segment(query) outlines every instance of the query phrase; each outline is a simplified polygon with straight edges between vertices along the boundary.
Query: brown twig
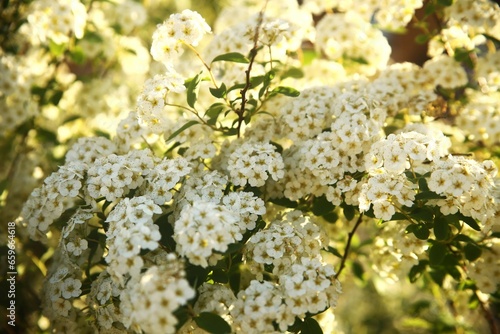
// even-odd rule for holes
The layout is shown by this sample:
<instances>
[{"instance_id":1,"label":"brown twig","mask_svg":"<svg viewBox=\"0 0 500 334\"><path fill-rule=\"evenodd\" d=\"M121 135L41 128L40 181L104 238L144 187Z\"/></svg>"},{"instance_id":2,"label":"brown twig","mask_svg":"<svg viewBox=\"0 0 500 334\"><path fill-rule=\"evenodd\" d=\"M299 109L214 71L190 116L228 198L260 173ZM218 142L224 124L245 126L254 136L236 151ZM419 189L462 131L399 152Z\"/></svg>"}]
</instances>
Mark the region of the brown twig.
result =
<instances>
[{"instance_id":1,"label":"brown twig","mask_svg":"<svg viewBox=\"0 0 500 334\"><path fill-rule=\"evenodd\" d=\"M248 67L245 73L245 85L240 92L241 96L241 106L236 112L238 116L237 135L238 139L240 136L241 126L244 120L245 107L247 100L246 95L249 89L251 88L250 75L254 61L258 52L258 45L259 31L263 21L265 9L267 5L268 1L266 1L263 8L259 13L259 15L255 32L253 39L253 46L249 53L250 57Z\"/></svg>"},{"instance_id":2,"label":"brown twig","mask_svg":"<svg viewBox=\"0 0 500 334\"><path fill-rule=\"evenodd\" d=\"M352 230L348 233L348 237L346 246L344 254L341 260L341 263L339 269L336 274L334 278L338 278L343 270L348 256L351 245L351 243L357 229L360 225L362 221L363 215L361 212L356 223Z\"/></svg>"}]
</instances>

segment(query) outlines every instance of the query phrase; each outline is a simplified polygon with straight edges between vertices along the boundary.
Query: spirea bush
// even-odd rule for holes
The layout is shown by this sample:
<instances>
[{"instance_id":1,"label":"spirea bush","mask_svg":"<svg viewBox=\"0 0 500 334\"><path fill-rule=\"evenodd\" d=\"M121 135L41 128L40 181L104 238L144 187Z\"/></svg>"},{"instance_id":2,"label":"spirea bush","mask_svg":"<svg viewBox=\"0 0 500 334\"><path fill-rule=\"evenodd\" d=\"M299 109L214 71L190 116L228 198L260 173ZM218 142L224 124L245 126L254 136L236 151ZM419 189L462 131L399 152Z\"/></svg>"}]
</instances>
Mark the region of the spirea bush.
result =
<instances>
[{"instance_id":1,"label":"spirea bush","mask_svg":"<svg viewBox=\"0 0 500 334\"><path fill-rule=\"evenodd\" d=\"M0 99L4 162L2 193L3 219L16 218L19 280L33 279L32 291L19 293L23 300L37 299L42 308L25 317L34 331L62 333L352 333L441 332L496 333L500 327L498 312L500 305L500 197L498 173L500 134L500 6L487 0L375 1L260 0L232 2L213 7L216 16L209 25L199 12L187 8L152 21L158 3L124 1L12 1L1 14L14 24L4 26L0 65ZM423 65L392 61L390 37L411 28L419 31L415 41L428 46L428 58ZM142 25L149 35L139 34Z\"/></svg>"}]
</instances>

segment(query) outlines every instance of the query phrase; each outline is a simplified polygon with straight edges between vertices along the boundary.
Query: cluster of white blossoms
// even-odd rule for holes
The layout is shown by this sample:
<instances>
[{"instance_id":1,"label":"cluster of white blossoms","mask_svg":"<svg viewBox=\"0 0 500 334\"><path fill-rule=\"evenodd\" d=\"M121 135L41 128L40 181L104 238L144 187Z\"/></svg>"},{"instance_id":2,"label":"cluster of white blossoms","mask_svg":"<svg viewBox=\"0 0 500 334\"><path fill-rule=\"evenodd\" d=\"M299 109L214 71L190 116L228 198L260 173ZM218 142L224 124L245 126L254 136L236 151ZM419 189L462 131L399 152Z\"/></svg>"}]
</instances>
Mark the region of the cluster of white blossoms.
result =
<instances>
[{"instance_id":1,"label":"cluster of white blossoms","mask_svg":"<svg viewBox=\"0 0 500 334\"><path fill-rule=\"evenodd\" d=\"M184 82L184 78L174 71L169 71L164 74L157 74L152 79L148 79L145 83L142 94L138 97L136 112L141 124L148 128L154 133L164 133L173 122L165 115L165 109L169 92L180 93L185 90Z\"/></svg>"},{"instance_id":2,"label":"cluster of white blossoms","mask_svg":"<svg viewBox=\"0 0 500 334\"><path fill-rule=\"evenodd\" d=\"M106 258L108 265L108 271L114 280L123 284L125 276L135 278L139 275L144 263L142 257L138 254L145 249L154 250L159 246L158 242L161 238L158 225L154 224L153 215L162 213L161 208L150 198L146 196L139 196L131 199L125 198L118 203L107 217L106 222L109 226L106 232L108 251Z\"/></svg>"},{"instance_id":3,"label":"cluster of white blossoms","mask_svg":"<svg viewBox=\"0 0 500 334\"><path fill-rule=\"evenodd\" d=\"M120 155L112 154L95 160L93 165L87 170L87 187L88 195L96 200L102 197L106 198L107 201L111 202L126 195L131 189L135 189L141 185L143 181L143 175L146 175L154 165L154 161L149 150L132 151L125 155Z\"/></svg>"},{"instance_id":4,"label":"cluster of white blossoms","mask_svg":"<svg viewBox=\"0 0 500 334\"><path fill-rule=\"evenodd\" d=\"M33 83L33 70L25 63L26 59L5 54L0 51L0 108L5 111L0 116L0 131L4 132L14 129L28 119L33 116L38 112L38 107L31 97L30 91L30 87Z\"/></svg>"},{"instance_id":5,"label":"cluster of white blossoms","mask_svg":"<svg viewBox=\"0 0 500 334\"><path fill-rule=\"evenodd\" d=\"M456 122L458 126L471 141L480 141L489 144L495 143L500 141L500 93L496 92L490 92L483 94L469 92L468 97L470 101L467 105L460 109L460 113L457 115Z\"/></svg>"},{"instance_id":6,"label":"cluster of white blossoms","mask_svg":"<svg viewBox=\"0 0 500 334\"><path fill-rule=\"evenodd\" d=\"M264 185L270 175L273 180L277 181L283 177L284 173L284 164L281 155L276 151L276 147L268 143L248 142L244 142L233 151L228 159L226 167L229 173L230 181L236 185L244 186L248 183L251 187L259 187Z\"/></svg>"},{"instance_id":7,"label":"cluster of white blossoms","mask_svg":"<svg viewBox=\"0 0 500 334\"><path fill-rule=\"evenodd\" d=\"M338 95L336 100L327 109L329 115L321 127L323 131L310 139L304 138L284 152L285 171L284 186L284 195L288 198L294 200L309 194L320 196L326 193L330 194L329 200L336 203L340 198L341 192L351 191L356 184L344 185L346 174L364 171L363 160L364 155L369 151L371 144L380 138L382 125L386 118L385 110L379 107L377 102L356 93L344 93ZM338 181L342 181L338 186L334 186ZM318 89L327 93L328 90Z\"/></svg>"},{"instance_id":8,"label":"cluster of white blossoms","mask_svg":"<svg viewBox=\"0 0 500 334\"><path fill-rule=\"evenodd\" d=\"M369 75L375 74L377 70L384 68L387 64L390 56L391 50L389 43L381 31L373 27L370 23L354 12L342 13L328 14L320 20L316 28L316 47L327 55L329 59L336 60L344 59L351 62L355 65L347 67L357 72Z\"/></svg>"},{"instance_id":9,"label":"cluster of white blossoms","mask_svg":"<svg viewBox=\"0 0 500 334\"><path fill-rule=\"evenodd\" d=\"M27 36L36 37L31 41L36 44L38 43L47 44L51 41L57 44L67 43L69 40L69 36L72 32L78 38L82 38L84 34L84 30L87 18L87 11L84 4L77 0L44 0L32 2L27 18L28 24L26 34Z\"/></svg>"},{"instance_id":10,"label":"cluster of white blossoms","mask_svg":"<svg viewBox=\"0 0 500 334\"><path fill-rule=\"evenodd\" d=\"M409 131L390 135L372 145L370 152L367 156L365 164L370 176L362 186L362 190L359 196L359 207L361 211L367 211L372 203L375 217L389 221L398 208L402 206L411 207L415 199L416 191L416 185L407 178L406 171L421 172L423 167L423 163L427 161L437 161L447 154L451 144L450 140L437 130L432 136L415 131Z\"/></svg>"},{"instance_id":11,"label":"cluster of white blossoms","mask_svg":"<svg viewBox=\"0 0 500 334\"><path fill-rule=\"evenodd\" d=\"M494 191L495 187L494 179L497 174L498 170L492 160L486 160L481 162L461 156L449 156L445 159L442 159L434 164L428 183L429 189L441 195L443 195L447 198L436 200L436 204L440 209L441 213L446 215L453 214L459 211L466 216L472 217L477 220L488 225L488 230L498 217L498 204L495 199Z\"/></svg>"},{"instance_id":12,"label":"cluster of white blossoms","mask_svg":"<svg viewBox=\"0 0 500 334\"><path fill-rule=\"evenodd\" d=\"M249 192L232 192L226 195L223 190L227 187L228 179L217 172L200 171L198 175L194 173L183 183L182 187L175 197L174 214L169 217L174 227L174 239L177 243L177 251L188 258L190 262L204 267L215 264L221 257L221 253L225 252L230 244L241 240L244 232L255 228L258 217L266 212L265 206L263 201Z\"/></svg>"},{"instance_id":13,"label":"cluster of white blossoms","mask_svg":"<svg viewBox=\"0 0 500 334\"><path fill-rule=\"evenodd\" d=\"M398 281L403 277L407 275L411 267L418 264L419 260L428 248L427 242L414 237L413 235L406 232L406 226L402 225L400 221L393 221L391 222L386 222L375 239L374 244L372 269L381 277L393 283Z\"/></svg>"},{"instance_id":14,"label":"cluster of white blossoms","mask_svg":"<svg viewBox=\"0 0 500 334\"><path fill-rule=\"evenodd\" d=\"M191 263L205 267L210 264L214 265L219 258L216 254L225 252L230 244L239 241L243 237L237 224L238 215L222 205L217 205L210 202L197 202L195 206L184 206L174 226L174 239L177 243L176 251L180 254L187 257ZM212 258L215 253L216 257Z\"/></svg>"},{"instance_id":15,"label":"cluster of white blossoms","mask_svg":"<svg viewBox=\"0 0 500 334\"><path fill-rule=\"evenodd\" d=\"M188 300L194 298L196 293L189 283L186 279L184 270L181 264L174 254L171 253L166 255L160 264L151 266L135 280L130 280L120 296L121 299L120 308L125 326L133 330L143 331L149 333L174 333L178 320L173 313L182 305L186 304Z\"/></svg>"},{"instance_id":16,"label":"cluster of white blossoms","mask_svg":"<svg viewBox=\"0 0 500 334\"><path fill-rule=\"evenodd\" d=\"M102 271L94 281L92 282L90 291L86 300L86 302L96 319L96 328L93 329L97 331L102 330L111 329L113 322L122 318L122 314L120 312L119 305L117 305L112 301L119 297L123 290L123 288L119 284L115 283L107 271Z\"/></svg>"},{"instance_id":17,"label":"cluster of white blossoms","mask_svg":"<svg viewBox=\"0 0 500 334\"><path fill-rule=\"evenodd\" d=\"M478 261L469 264L467 273L476 283L479 289L484 293L496 293L500 279L500 261L497 255L500 248L498 243L494 243L491 248L483 251L484 252Z\"/></svg>"},{"instance_id":18,"label":"cluster of white blossoms","mask_svg":"<svg viewBox=\"0 0 500 334\"><path fill-rule=\"evenodd\" d=\"M30 198L26 203L21 214L25 219L27 223L27 229L30 237L36 240L45 240L50 225L67 209L72 206L79 195L82 187L82 181L85 168L85 164L74 162L61 167L57 172L55 172L45 179L43 186L37 188L31 193Z\"/></svg>"},{"instance_id":19,"label":"cluster of white blossoms","mask_svg":"<svg viewBox=\"0 0 500 334\"><path fill-rule=\"evenodd\" d=\"M249 287L239 292L230 313L237 329L250 333L266 332L273 329L273 320L277 323L282 332L295 322L295 317L304 318L307 313L316 313L321 312L329 307L334 307L338 296L341 291L339 282L335 279L335 272L332 266L324 262L320 254L320 250L328 245L328 240L326 235L319 226L307 218L299 211L287 212L286 217L272 221L268 228L258 232L250 239L246 247L245 254L249 267L256 276L256 280L252 280ZM271 281L262 281L265 275L272 275Z\"/></svg>"},{"instance_id":20,"label":"cluster of white blossoms","mask_svg":"<svg viewBox=\"0 0 500 334\"><path fill-rule=\"evenodd\" d=\"M151 54L155 60L162 62L169 65L173 62L178 59L183 52L183 44L187 44L193 46L197 46L205 34L210 33L211 29L200 14L196 12L187 9L178 14L173 14L164 22L158 26L153 35L151 50Z\"/></svg>"},{"instance_id":21,"label":"cluster of white blossoms","mask_svg":"<svg viewBox=\"0 0 500 334\"><path fill-rule=\"evenodd\" d=\"M304 7L305 9L317 15L321 14L322 12L334 9L340 12L355 11L360 15L368 22L372 19L383 29L393 30L402 29L409 23L413 16L416 9L421 8L424 3L420 0L399 1L397 0L384 0L380 1L374 0L370 0L361 2L350 0L304 0Z\"/></svg>"}]
</instances>

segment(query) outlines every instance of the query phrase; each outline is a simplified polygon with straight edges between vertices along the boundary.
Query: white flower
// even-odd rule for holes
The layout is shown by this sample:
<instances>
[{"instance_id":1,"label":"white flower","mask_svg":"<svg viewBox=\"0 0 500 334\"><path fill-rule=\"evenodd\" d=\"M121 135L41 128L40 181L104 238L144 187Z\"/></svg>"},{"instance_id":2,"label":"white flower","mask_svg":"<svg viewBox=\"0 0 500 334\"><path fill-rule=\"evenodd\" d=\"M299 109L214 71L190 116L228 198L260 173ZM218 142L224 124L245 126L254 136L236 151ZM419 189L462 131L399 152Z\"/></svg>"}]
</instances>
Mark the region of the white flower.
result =
<instances>
[{"instance_id":1,"label":"white flower","mask_svg":"<svg viewBox=\"0 0 500 334\"><path fill-rule=\"evenodd\" d=\"M80 280L72 278L68 278L63 281L62 286L62 294L63 298L68 299L80 296L82 283Z\"/></svg>"}]
</instances>

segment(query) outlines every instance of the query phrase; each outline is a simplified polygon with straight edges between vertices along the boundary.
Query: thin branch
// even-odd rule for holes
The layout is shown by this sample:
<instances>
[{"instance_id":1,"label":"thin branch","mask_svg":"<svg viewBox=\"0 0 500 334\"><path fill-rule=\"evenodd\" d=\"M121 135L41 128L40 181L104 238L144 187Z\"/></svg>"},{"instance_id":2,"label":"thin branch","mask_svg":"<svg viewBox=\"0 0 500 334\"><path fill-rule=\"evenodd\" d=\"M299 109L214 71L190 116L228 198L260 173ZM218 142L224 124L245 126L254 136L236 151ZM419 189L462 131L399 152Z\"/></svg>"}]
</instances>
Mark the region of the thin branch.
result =
<instances>
[{"instance_id":1,"label":"thin branch","mask_svg":"<svg viewBox=\"0 0 500 334\"><path fill-rule=\"evenodd\" d=\"M265 10L268 1L266 1L262 10L260 11L254 36L253 41L254 45L250 51L250 56L248 68L245 72L246 76L245 81L245 85L240 92L242 101L240 108L236 112L238 116L237 135L238 139L240 136L241 126L244 120L245 107L247 100L246 95L248 91L251 87L250 76L253 64L255 60L256 56L258 52L258 45L259 31L262 24Z\"/></svg>"},{"instance_id":2,"label":"thin branch","mask_svg":"<svg viewBox=\"0 0 500 334\"><path fill-rule=\"evenodd\" d=\"M193 51L200 60L206 69L208 70L211 80L217 90L219 87L216 81L210 66L206 63L200 54L193 46L188 43L183 43L187 46Z\"/></svg>"},{"instance_id":3,"label":"thin branch","mask_svg":"<svg viewBox=\"0 0 500 334\"><path fill-rule=\"evenodd\" d=\"M362 221L363 215L361 212L355 225L351 231L352 232L348 233L348 237L346 246L344 254L342 258L340 266L338 271L335 276L335 278L338 278L343 270L348 256L351 245L351 243L357 229L360 225Z\"/></svg>"}]
</instances>

